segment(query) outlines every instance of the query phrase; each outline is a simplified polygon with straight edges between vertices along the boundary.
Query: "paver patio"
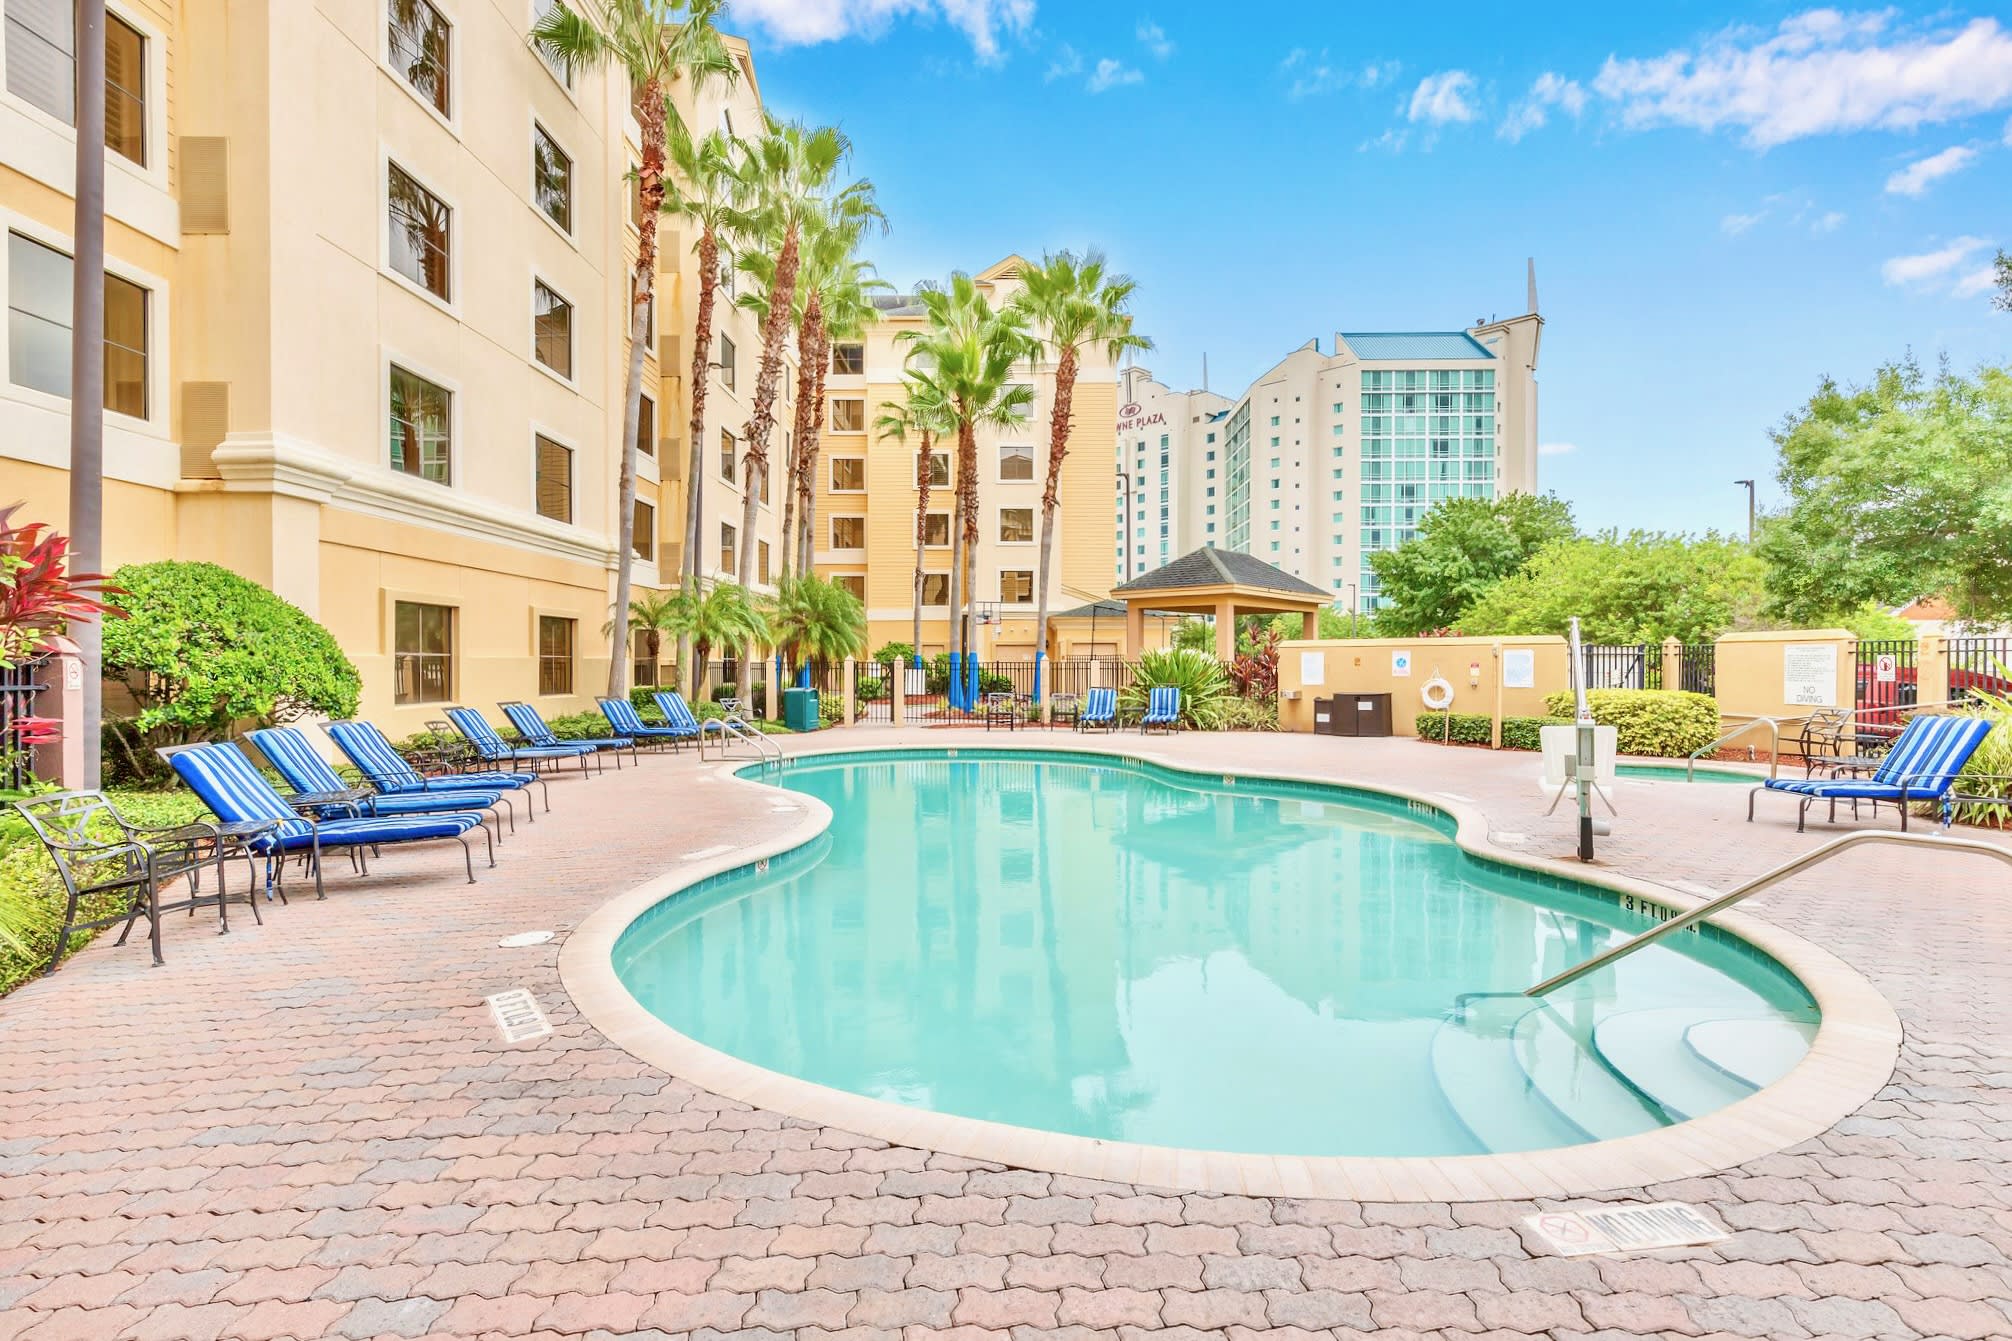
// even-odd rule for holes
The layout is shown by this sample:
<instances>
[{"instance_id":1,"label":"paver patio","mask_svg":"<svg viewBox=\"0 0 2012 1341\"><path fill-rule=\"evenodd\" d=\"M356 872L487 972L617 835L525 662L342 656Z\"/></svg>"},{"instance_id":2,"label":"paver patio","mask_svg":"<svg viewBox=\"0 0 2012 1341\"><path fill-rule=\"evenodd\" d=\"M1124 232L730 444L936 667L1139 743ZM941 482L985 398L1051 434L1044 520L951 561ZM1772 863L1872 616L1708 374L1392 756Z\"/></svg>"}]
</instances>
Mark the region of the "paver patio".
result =
<instances>
[{"instance_id":1,"label":"paver patio","mask_svg":"<svg viewBox=\"0 0 2012 1341\"><path fill-rule=\"evenodd\" d=\"M704 1093L621 1052L579 1018L558 983L556 944L504 951L504 934L575 925L600 903L698 851L779 834L791 817L744 805L691 759L654 758L634 771L556 785L552 812L519 832L472 888L446 853L388 853L365 882L334 874L326 903L302 899L218 938L205 920L172 920L165 968L149 969L143 947L95 944L59 973L0 1002L0 1338L781 1335L1145 1336L1335 1335L2004 1337L2012 1334L2012 921L2003 875L1955 858L1864 851L1760 898L1748 909L1841 955L1887 994L1907 1028L1899 1070L1878 1098L1822 1137L1719 1175L1608 1195L1694 1201L1735 1233L1723 1244L1620 1258L1558 1259L1519 1228L1538 1203L1386 1204L1188 1195L985 1165L827 1129ZM1532 756L1301 736L1191 736L1154 747L1226 767L1322 768L1340 780L1390 780L1469 798L1525 853L1569 854L1570 820L1542 818ZM1602 862L1646 879L1721 887L1823 839L1795 833L1788 806L1746 825L1740 789L1666 784L1628 799ZM502 1043L484 998L515 986L533 992L555 1032L517 1045ZM870 739L943 743L944 733L880 729ZM1003 745L1010 738L959 733L957 743Z\"/></svg>"}]
</instances>

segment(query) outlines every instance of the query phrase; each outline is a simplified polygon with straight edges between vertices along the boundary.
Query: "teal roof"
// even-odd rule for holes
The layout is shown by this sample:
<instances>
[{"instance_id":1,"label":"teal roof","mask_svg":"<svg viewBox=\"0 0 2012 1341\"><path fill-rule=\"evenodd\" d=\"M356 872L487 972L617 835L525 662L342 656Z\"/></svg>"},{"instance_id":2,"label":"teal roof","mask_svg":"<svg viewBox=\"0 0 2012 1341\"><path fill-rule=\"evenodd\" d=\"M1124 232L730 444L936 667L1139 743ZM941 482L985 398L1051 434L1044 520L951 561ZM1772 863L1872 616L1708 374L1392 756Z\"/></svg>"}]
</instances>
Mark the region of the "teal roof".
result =
<instances>
[{"instance_id":1,"label":"teal roof","mask_svg":"<svg viewBox=\"0 0 2012 1341\"><path fill-rule=\"evenodd\" d=\"M1464 331L1449 332L1388 332L1342 333L1341 339L1358 358L1365 361L1465 360L1493 360L1495 355Z\"/></svg>"}]
</instances>

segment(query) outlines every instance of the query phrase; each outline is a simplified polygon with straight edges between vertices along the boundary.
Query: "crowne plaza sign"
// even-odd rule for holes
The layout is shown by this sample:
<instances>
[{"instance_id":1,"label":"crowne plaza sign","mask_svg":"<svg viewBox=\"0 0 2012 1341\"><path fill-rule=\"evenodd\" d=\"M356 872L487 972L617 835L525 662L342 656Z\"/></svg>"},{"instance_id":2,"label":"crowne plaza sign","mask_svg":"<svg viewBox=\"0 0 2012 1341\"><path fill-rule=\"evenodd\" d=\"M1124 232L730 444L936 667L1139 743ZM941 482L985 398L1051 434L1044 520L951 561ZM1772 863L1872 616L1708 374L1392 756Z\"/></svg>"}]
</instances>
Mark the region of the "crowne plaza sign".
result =
<instances>
[{"instance_id":1,"label":"crowne plaza sign","mask_svg":"<svg viewBox=\"0 0 2012 1341\"><path fill-rule=\"evenodd\" d=\"M1137 431L1156 425L1164 426L1166 422L1164 414L1157 412L1147 415L1142 413L1143 407L1136 403L1131 403L1120 407L1116 431L1122 433Z\"/></svg>"}]
</instances>

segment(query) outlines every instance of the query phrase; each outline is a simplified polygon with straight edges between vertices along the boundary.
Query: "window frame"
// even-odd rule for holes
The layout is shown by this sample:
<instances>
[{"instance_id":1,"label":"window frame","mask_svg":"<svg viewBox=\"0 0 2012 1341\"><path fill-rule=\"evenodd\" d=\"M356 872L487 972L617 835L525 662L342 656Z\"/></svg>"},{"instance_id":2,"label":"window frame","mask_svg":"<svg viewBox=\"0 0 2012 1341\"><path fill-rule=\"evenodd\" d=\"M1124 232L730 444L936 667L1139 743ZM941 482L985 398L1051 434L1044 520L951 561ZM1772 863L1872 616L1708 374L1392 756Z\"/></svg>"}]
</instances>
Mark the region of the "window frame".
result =
<instances>
[{"instance_id":1,"label":"window frame","mask_svg":"<svg viewBox=\"0 0 2012 1341\"><path fill-rule=\"evenodd\" d=\"M430 187L387 150L380 155L380 199L383 209L380 219L380 273L408 291L448 313L458 315L455 296L460 292L458 268L459 251L455 244L454 224L461 210L456 201ZM392 175L394 171L408 179L421 191L446 207L448 214L445 249L447 296L442 296L397 268L393 261L392 228Z\"/></svg>"},{"instance_id":2,"label":"window frame","mask_svg":"<svg viewBox=\"0 0 2012 1341\"><path fill-rule=\"evenodd\" d=\"M727 577L737 577L739 537L739 529L734 523L723 521L718 523L720 563L715 575Z\"/></svg>"},{"instance_id":3,"label":"window frame","mask_svg":"<svg viewBox=\"0 0 2012 1341\"><path fill-rule=\"evenodd\" d=\"M577 667L579 642L577 617L537 611L534 618L535 639L534 654L538 671L538 698L572 697L576 693ZM546 635L548 625L564 626L566 647L562 656L547 652ZM548 671L563 667L564 687L555 687L548 677Z\"/></svg>"},{"instance_id":4,"label":"window frame","mask_svg":"<svg viewBox=\"0 0 2012 1341\"><path fill-rule=\"evenodd\" d=\"M867 517L862 514L835 514L827 517L827 531L828 549L832 552L852 553L865 551L867 547ZM857 523L859 544L853 545L841 544L838 533L839 523Z\"/></svg>"},{"instance_id":5,"label":"window frame","mask_svg":"<svg viewBox=\"0 0 2012 1341\"><path fill-rule=\"evenodd\" d=\"M1035 524L1035 509L1030 505L1024 506L999 506L996 510L996 543L1006 545L1034 544L1036 539ZM1026 512L1028 519L1027 534L1024 540L1010 540L1006 538L1006 514Z\"/></svg>"},{"instance_id":6,"label":"window frame","mask_svg":"<svg viewBox=\"0 0 2012 1341\"><path fill-rule=\"evenodd\" d=\"M574 371L576 364L576 324L577 304L541 275L534 272L532 276L531 333L530 359L533 364L570 388L577 386ZM541 355L541 341L545 338L538 333L540 289L565 309L566 321L564 353L566 365L563 370L546 361Z\"/></svg>"},{"instance_id":7,"label":"window frame","mask_svg":"<svg viewBox=\"0 0 2012 1341\"><path fill-rule=\"evenodd\" d=\"M827 415L827 429L835 433L864 433L866 429L866 402L864 397L848 397L830 397ZM849 426L841 425L839 421L839 409L841 405L858 407L858 418L856 424Z\"/></svg>"},{"instance_id":8,"label":"window frame","mask_svg":"<svg viewBox=\"0 0 2012 1341\"><path fill-rule=\"evenodd\" d=\"M924 549L949 548L953 545L952 512L946 511L929 511L924 514ZM942 520L942 540L931 540L932 523L939 519Z\"/></svg>"},{"instance_id":9,"label":"window frame","mask_svg":"<svg viewBox=\"0 0 2012 1341\"><path fill-rule=\"evenodd\" d=\"M1032 483L1037 479L1036 461L1036 449L1030 444L1002 443L997 445L997 457L995 463L995 478L998 483ZM1027 463L1027 473L1024 477L1008 475L1005 470L1007 452L1024 452Z\"/></svg>"},{"instance_id":10,"label":"window frame","mask_svg":"<svg viewBox=\"0 0 2012 1341\"><path fill-rule=\"evenodd\" d=\"M640 398L636 445L638 453L655 461L658 453L655 422L656 398L645 389Z\"/></svg>"},{"instance_id":11,"label":"window frame","mask_svg":"<svg viewBox=\"0 0 2012 1341\"><path fill-rule=\"evenodd\" d=\"M921 603L926 608L948 608L950 595L950 571L935 572L924 570L921 597ZM940 590L940 599L932 601L929 596L933 586Z\"/></svg>"},{"instance_id":12,"label":"window frame","mask_svg":"<svg viewBox=\"0 0 2012 1341\"><path fill-rule=\"evenodd\" d=\"M108 5L106 10L108 42L110 37L110 24L116 23L131 32L138 41L141 87L136 94L113 82L109 69L109 52L107 56L108 69L106 76L107 99L106 124L108 136L112 125L109 106L111 90L117 89L119 93L136 103L138 108L139 154L136 158L107 143L106 149L117 158L122 158L144 172L152 168L151 160L155 149L152 113L147 95L149 88L154 86L153 73L153 48L159 39Z\"/></svg>"},{"instance_id":13,"label":"window frame","mask_svg":"<svg viewBox=\"0 0 2012 1341\"><path fill-rule=\"evenodd\" d=\"M725 331L719 331L715 352L715 369L724 390L737 392L737 375L738 353L737 345Z\"/></svg>"},{"instance_id":14,"label":"window frame","mask_svg":"<svg viewBox=\"0 0 2012 1341\"><path fill-rule=\"evenodd\" d=\"M556 67L534 48L532 55L577 106L577 93L574 82L574 73L570 66ZM536 24L543 15L541 0L529 0L529 18L527 28Z\"/></svg>"},{"instance_id":15,"label":"window frame","mask_svg":"<svg viewBox=\"0 0 2012 1341\"><path fill-rule=\"evenodd\" d=\"M831 351L831 363L829 375L836 377L843 376L865 376L865 343L861 341L843 341L833 343ZM857 367L840 368L840 351L857 350Z\"/></svg>"},{"instance_id":16,"label":"window frame","mask_svg":"<svg viewBox=\"0 0 2012 1341\"><path fill-rule=\"evenodd\" d=\"M999 602L1003 605L1029 605L1034 604L1036 572L1031 569L999 569ZM1026 594L1023 598L1013 598L1008 596L1005 583L1010 574L1024 577Z\"/></svg>"},{"instance_id":17,"label":"window frame","mask_svg":"<svg viewBox=\"0 0 2012 1341\"><path fill-rule=\"evenodd\" d=\"M437 487L454 488L457 473L456 447L461 435L461 388L454 380L442 378L429 371L419 362L407 359L394 352L387 352L380 363L380 384L384 398L380 423L387 436L380 443L386 454L378 463L394 476ZM401 371L447 393L447 438L446 447L447 479L434 481L421 473L403 470L391 463L389 449L389 431L392 415L391 381L394 371Z\"/></svg>"},{"instance_id":18,"label":"window frame","mask_svg":"<svg viewBox=\"0 0 2012 1341\"><path fill-rule=\"evenodd\" d=\"M576 241L576 215L578 203L577 178L577 160L535 112L531 119L530 202L535 212L550 226L570 243ZM541 136L563 161L565 169L565 187L564 222L554 218L542 202L539 163L539 142Z\"/></svg>"},{"instance_id":19,"label":"window frame","mask_svg":"<svg viewBox=\"0 0 2012 1341\"><path fill-rule=\"evenodd\" d=\"M107 255L104 267L107 281L116 280L137 288L143 295L145 327L143 357L145 368L142 395L143 414L137 417L108 404L103 413L114 417L113 423L165 428L166 360L156 355L168 318L168 289L164 280ZM32 319L48 322L47 318L14 307L9 235L62 256L70 264L70 288L65 292L73 295L75 259L72 241L24 217L0 208L0 286L7 294L6 312L19 310ZM0 386L6 386L9 395L52 408L68 416L72 398L68 391L60 395L13 380L11 339L7 367L0 369ZM74 332L74 297L67 297L70 307L64 343L67 358ZM108 359L107 391L111 384ZM109 325L105 344L111 344Z\"/></svg>"},{"instance_id":20,"label":"window frame","mask_svg":"<svg viewBox=\"0 0 2012 1341\"><path fill-rule=\"evenodd\" d=\"M834 456L829 458L829 492L835 494L862 494L867 493L866 458L859 456ZM857 465L859 472L859 483L855 486L841 486L838 481L838 467L842 463Z\"/></svg>"},{"instance_id":21,"label":"window frame","mask_svg":"<svg viewBox=\"0 0 2012 1341\"><path fill-rule=\"evenodd\" d=\"M719 473L719 479L730 488L741 489L739 441L728 427L720 426L719 431L720 437L718 449L722 454L717 463L725 467Z\"/></svg>"},{"instance_id":22,"label":"window frame","mask_svg":"<svg viewBox=\"0 0 2012 1341\"><path fill-rule=\"evenodd\" d=\"M657 511L657 501L638 496L634 501L636 523L632 526L632 554L636 562L655 565L657 552L657 536L654 529ZM647 528L641 523L646 512L650 523ZM647 535L644 549L637 547L639 541L643 541Z\"/></svg>"},{"instance_id":23,"label":"window frame","mask_svg":"<svg viewBox=\"0 0 2012 1341\"><path fill-rule=\"evenodd\" d=\"M460 627L460 607L435 600L403 599L393 595L390 602L388 639L394 674L394 705L400 707L455 702L459 664L458 650ZM446 615L446 653L399 651L399 610L400 606L412 606L421 611L440 611ZM404 666L409 662L422 662L429 660L444 662L441 678L443 691L439 697L407 696L402 692L405 681ZM425 676L416 672L413 681L416 690ZM425 642L422 612L420 633L422 646Z\"/></svg>"},{"instance_id":24,"label":"window frame","mask_svg":"<svg viewBox=\"0 0 2012 1341\"><path fill-rule=\"evenodd\" d=\"M542 519L568 525L577 524L576 485L577 449L573 444L535 424L532 428L532 512ZM564 489L566 512L565 517L555 517L544 511L541 496L544 477L542 467L541 448L547 445L565 453L565 470Z\"/></svg>"},{"instance_id":25,"label":"window frame","mask_svg":"<svg viewBox=\"0 0 2012 1341\"><path fill-rule=\"evenodd\" d=\"M447 14L436 0L413 0L433 12L446 25L445 88L447 107L443 109L407 78L405 71L394 61L391 38L393 0L384 0L378 7L378 63L395 85L458 139L459 135L458 113L460 104L457 72L460 67L460 24Z\"/></svg>"},{"instance_id":26,"label":"window frame","mask_svg":"<svg viewBox=\"0 0 2012 1341\"><path fill-rule=\"evenodd\" d=\"M833 585L848 592L864 604L866 597L866 574L862 573L833 574L830 579ZM857 591L850 585L857 583Z\"/></svg>"}]
</instances>

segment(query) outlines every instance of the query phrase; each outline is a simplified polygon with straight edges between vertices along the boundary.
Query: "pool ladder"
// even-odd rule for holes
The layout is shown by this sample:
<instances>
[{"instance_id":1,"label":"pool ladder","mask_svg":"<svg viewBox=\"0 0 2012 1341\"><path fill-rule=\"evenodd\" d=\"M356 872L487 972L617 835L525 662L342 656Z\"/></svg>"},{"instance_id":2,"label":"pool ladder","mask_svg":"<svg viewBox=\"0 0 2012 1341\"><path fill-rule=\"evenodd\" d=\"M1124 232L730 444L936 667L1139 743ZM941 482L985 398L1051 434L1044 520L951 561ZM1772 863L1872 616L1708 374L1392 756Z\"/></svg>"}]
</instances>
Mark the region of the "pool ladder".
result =
<instances>
[{"instance_id":1,"label":"pool ladder","mask_svg":"<svg viewBox=\"0 0 2012 1341\"><path fill-rule=\"evenodd\" d=\"M784 756L780 748L756 727L752 726L734 710L729 712L720 721L720 729L716 734L720 750L719 758L724 761L739 757L749 757L760 761L766 767L771 764L780 765ZM753 751L751 756L737 756L732 752L736 746L749 746ZM701 757L705 746L705 733L701 732Z\"/></svg>"},{"instance_id":2,"label":"pool ladder","mask_svg":"<svg viewBox=\"0 0 2012 1341\"><path fill-rule=\"evenodd\" d=\"M1689 910L1655 926L1527 989L1522 995L1538 998L1631 954L1666 936L1694 925L1751 896L1853 848L1874 844L1975 853L2012 865L2012 850L1978 840L1877 831L1863 831L1837 837Z\"/></svg>"}]
</instances>

